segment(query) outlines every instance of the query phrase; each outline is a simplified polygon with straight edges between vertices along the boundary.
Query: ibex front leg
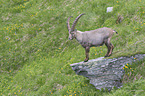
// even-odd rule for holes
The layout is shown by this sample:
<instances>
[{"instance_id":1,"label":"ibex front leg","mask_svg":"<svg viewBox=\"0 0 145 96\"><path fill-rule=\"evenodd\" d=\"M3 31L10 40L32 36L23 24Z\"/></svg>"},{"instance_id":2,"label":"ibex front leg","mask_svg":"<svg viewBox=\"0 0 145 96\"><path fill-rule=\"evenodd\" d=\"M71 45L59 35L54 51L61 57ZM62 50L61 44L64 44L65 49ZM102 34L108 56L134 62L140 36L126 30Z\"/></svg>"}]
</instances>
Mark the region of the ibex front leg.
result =
<instances>
[{"instance_id":1,"label":"ibex front leg","mask_svg":"<svg viewBox=\"0 0 145 96\"><path fill-rule=\"evenodd\" d=\"M85 47L85 49L86 59L83 61L86 62L89 60L89 55L90 47Z\"/></svg>"}]
</instances>

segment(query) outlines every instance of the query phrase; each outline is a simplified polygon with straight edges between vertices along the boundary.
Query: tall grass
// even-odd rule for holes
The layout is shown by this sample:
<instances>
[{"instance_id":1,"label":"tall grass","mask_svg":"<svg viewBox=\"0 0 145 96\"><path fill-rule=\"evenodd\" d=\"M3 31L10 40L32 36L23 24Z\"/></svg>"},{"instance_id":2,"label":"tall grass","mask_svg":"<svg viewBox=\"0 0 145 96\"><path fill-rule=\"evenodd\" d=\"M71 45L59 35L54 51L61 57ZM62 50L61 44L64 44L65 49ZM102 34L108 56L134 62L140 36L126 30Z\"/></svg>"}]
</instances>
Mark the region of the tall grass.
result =
<instances>
[{"instance_id":1,"label":"tall grass","mask_svg":"<svg viewBox=\"0 0 145 96\"><path fill-rule=\"evenodd\" d=\"M115 95L122 93L123 95L134 94L132 95L143 94L144 86L140 84L144 83L144 60L133 66L139 71L134 71L134 75L131 79L124 79L125 85L120 89L114 90L110 93L97 90L91 85L87 79L81 76L76 75L73 71L69 65L73 63L83 61L85 57L84 54L84 49L74 40L68 42L68 32L66 26L66 21L68 17L72 15L74 18L70 20L71 25L73 21L80 13L87 13L79 21L76 27L77 29L82 31L91 30L102 27L109 27L118 31L119 35L114 35L111 42L114 44L115 48L113 54L110 58L122 56L128 56L133 55L139 53L145 53L144 47L145 47L144 29L145 25L144 1L142 0L137 1L135 0L128 1L124 0L120 1L114 0L105 1L99 0L88 0L90 1L82 0L66 0L62 1L58 0L7 0L3 1L0 1L0 23L1 21L0 30L0 65L0 91L1 95L52 95L56 96L61 95L61 96L76 95L88 96L99 95ZM98 58L99 57L104 56L107 51L107 47L104 46L96 48L91 48L90 59ZM116 24L116 22L118 15L123 16L123 20L120 24ZM113 12L110 13L106 13L106 8L111 6L114 7ZM133 83L128 84L127 80ZM138 78L134 76L138 76L139 73L140 75ZM135 86L136 83L140 86ZM142 69L141 73L138 72ZM127 73L131 71L126 71ZM142 76L143 78L139 78Z\"/></svg>"}]
</instances>

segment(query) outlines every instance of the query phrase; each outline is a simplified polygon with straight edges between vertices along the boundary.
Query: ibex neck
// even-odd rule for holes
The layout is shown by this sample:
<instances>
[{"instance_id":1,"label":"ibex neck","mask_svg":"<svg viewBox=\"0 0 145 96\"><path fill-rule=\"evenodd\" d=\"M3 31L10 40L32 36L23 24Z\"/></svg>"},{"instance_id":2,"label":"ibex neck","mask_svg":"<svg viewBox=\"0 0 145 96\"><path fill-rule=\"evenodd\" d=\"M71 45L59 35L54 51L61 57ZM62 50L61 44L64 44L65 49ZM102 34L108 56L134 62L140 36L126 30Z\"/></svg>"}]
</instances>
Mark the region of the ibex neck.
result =
<instances>
[{"instance_id":1,"label":"ibex neck","mask_svg":"<svg viewBox=\"0 0 145 96\"><path fill-rule=\"evenodd\" d=\"M77 31L75 35L76 39L80 44L82 40L83 35L82 37L83 32L79 31Z\"/></svg>"}]
</instances>

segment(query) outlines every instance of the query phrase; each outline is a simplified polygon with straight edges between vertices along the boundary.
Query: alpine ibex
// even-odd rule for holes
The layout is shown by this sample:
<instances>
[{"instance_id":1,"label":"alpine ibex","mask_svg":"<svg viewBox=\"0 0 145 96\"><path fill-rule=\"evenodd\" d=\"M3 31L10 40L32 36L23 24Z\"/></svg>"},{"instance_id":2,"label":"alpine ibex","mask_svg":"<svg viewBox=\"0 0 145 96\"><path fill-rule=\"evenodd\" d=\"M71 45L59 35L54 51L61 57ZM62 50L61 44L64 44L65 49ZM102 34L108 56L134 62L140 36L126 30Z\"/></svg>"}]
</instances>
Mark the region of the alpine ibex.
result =
<instances>
[{"instance_id":1,"label":"alpine ibex","mask_svg":"<svg viewBox=\"0 0 145 96\"><path fill-rule=\"evenodd\" d=\"M115 31L117 35L118 33L116 31L106 27L101 28L94 30L82 32L75 29L75 27L77 23L77 22L82 15L85 15L83 14L85 13L81 14L77 17L73 23L72 27L70 29L70 26L69 21L72 16L69 17L67 21L67 26L69 33L69 40L71 40L75 38L82 46L84 49L85 47L86 57L84 61L85 62L87 62L89 59L89 55L90 47L91 47L95 46L93 47L102 46L105 42L106 47L107 45L108 50L107 54L104 56L107 57L111 55L114 48L113 43L112 45L110 41Z\"/></svg>"}]
</instances>

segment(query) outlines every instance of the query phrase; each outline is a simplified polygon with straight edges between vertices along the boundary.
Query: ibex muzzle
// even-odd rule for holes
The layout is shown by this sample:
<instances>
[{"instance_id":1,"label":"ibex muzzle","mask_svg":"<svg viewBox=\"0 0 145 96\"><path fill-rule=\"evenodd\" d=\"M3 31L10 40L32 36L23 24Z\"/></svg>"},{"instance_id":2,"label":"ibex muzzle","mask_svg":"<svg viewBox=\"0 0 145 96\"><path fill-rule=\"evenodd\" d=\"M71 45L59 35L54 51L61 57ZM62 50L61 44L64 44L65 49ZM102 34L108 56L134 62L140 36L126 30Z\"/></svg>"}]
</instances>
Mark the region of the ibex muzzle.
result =
<instances>
[{"instance_id":1,"label":"ibex muzzle","mask_svg":"<svg viewBox=\"0 0 145 96\"><path fill-rule=\"evenodd\" d=\"M81 14L77 17L73 23L72 27L70 29L70 26L69 21L72 16L69 17L67 21L67 26L69 33L69 40L71 40L75 38L82 46L84 49L85 47L86 57L84 61L85 62L87 62L89 59L89 55L90 47L94 47L101 46L104 44L107 46L108 50L107 54L104 56L107 57L111 55L114 48L113 43L112 45L110 41L114 33L114 32L118 33L117 32L111 29L106 27L101 28L89 31L82 32L77 30L75 30L75 25L76 27L77 22L82 15L85 15L83 14L85 13Z\"/></svg>"}]
</instances>

